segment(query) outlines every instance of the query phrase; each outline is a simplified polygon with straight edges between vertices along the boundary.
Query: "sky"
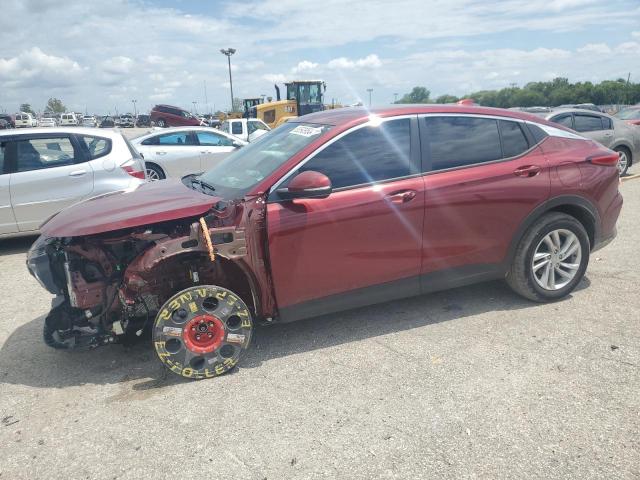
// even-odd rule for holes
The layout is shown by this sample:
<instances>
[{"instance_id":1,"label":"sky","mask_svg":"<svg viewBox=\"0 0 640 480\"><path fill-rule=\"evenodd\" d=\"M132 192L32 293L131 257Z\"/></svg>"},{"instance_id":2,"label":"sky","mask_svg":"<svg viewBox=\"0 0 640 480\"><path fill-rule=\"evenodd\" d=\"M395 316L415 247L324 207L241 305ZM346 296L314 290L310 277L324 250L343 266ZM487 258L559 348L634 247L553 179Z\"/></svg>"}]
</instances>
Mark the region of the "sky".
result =
<instances>
[{"instance_id":1,"label":"sky","mask_svg":"<svg viewBox=\"0 0 640 480\"><path fill-rule=\"evenodd\" d=\"M100 114L132 112L135 98L137 111L149 111L156 103L167 103L203 113L231 106L227 61L219 49L231 47L237 50L231 61L235 97L275 96L274 84L296 79L323 79L327 84L326 101L347 104L368 100L367 89L372 89L372 104L387 104L417 86L427 86L433 97L446 93L460 96L481 89L494 89L564 76L571 81L598 81L630 76L633 81L640 82L640 0L295 0L0 0L0 111L15 112L21 103L30 103L35 111L43 110L48 98L58 97L70 110Z\"/></svg>"}]
</instances>

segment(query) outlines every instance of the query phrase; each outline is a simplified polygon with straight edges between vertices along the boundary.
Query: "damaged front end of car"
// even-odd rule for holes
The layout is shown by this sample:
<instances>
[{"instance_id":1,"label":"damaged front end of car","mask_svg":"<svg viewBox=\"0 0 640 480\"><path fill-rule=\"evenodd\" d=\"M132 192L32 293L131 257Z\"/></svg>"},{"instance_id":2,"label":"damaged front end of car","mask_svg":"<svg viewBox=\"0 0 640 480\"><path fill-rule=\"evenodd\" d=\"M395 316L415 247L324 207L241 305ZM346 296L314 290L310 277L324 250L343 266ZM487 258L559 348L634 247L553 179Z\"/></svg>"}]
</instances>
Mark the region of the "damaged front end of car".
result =
<instances>
[{"instance_id":1,"label":"damaged front end of car","mask_svg":"<svg viewBox=\"0 0 640 480\"><path fill-rule=\"evenodd\" d=\"M246 306L253 320L266 321L273 316L275 307L265 257L264 198L256 197L234 202L218 201L201 215L172 219L150 224L75 236L48 236L46 227L29 252L27 262L29 271L47 291L55 295L44 325L44 340L49 346L62 349L91 348L112 343L125 343L140 336L146 331L155 329L159 334L153 337L158 354L171 370L177 364L182 375L199 378L209 372L204 363L194 364L194 359L204 362L205 357L215 368L219 360L232 367L233 355L211 355L224 347L227 341L245 348L250 338L245 329L236 328L234 317L243 318ZM164 346L179 328L179 341L188 346L189 358L167 360ZM178 292L183 292L183 297L191 300L183 306L173 300L170 307L164 306ZM192 338L187 336L185 324L194 332ZM228 296L218 291L217 287L233 293ZM162 317L180 315L168 320ZM202 352L202 359L193 353Z\"/></svg>"}]
</instances>

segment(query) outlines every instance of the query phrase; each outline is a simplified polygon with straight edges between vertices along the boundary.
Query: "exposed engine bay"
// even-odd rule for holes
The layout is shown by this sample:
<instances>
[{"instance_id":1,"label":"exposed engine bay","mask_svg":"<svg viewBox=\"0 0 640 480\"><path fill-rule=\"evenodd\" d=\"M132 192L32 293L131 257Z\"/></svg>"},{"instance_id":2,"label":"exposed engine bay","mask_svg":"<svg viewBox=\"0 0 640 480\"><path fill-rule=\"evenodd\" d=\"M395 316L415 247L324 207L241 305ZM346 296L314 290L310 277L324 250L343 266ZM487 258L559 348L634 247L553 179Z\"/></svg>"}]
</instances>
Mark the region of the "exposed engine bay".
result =
<instances>
[{"instance_id":1,"label":"exposed engine bay","mask_svg":"<svg viewBox=\"0 0 640 480\"><path fill-rule=\"evenodd\" d=\"M190 287L205 285L221 285L234 292L249 309L253 318L270 318L275 307L267 278L257 278L266 273L261 245L247 245L245 233L248 228L256 242L264 241L264 203L260 197L252 200L233 203L218 202L205 216L180 219L86 236L53 238L42 235L30 250L27 262L30 272L50 292L56 295L52 302L52 308L45 321L44 341L54 348L91 348L112 343L125 343L151 330L155 319L164 303L178 292Z\"/></svg>"}]
</instances>

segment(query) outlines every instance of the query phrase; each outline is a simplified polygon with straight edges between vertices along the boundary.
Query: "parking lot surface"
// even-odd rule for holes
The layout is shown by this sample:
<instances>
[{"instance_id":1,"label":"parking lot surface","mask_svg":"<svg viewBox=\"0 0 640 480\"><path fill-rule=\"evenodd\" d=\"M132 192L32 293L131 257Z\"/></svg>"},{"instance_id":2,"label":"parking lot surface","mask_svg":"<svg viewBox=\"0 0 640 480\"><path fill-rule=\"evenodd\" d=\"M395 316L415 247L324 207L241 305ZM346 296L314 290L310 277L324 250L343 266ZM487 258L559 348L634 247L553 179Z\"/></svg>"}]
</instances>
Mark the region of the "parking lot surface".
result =
<instances>
[{"instance_id":1,"label":"parking lot surface","mask_svg":"<svg viewBox=\"0 0 640 480\"><path fill-rule=\"evenodd\" d=\"M631 479L640 477L640 295L640 179L622 184L625 203L615 242L592 256L586 278L569 299L539 306L514 295L502 282L492 282L295 323L259 329L252 349L233 373L216 379L192 382L166 375L147 343L127 348L116 344L89 352L59 352L44 346L41 336L43 318L49 307L50 296L26 273L25 254L32 239L0 240L0 312L0 479L78 479L199 478L231 479L398 478Z\"/></svg>"}]
</instances>

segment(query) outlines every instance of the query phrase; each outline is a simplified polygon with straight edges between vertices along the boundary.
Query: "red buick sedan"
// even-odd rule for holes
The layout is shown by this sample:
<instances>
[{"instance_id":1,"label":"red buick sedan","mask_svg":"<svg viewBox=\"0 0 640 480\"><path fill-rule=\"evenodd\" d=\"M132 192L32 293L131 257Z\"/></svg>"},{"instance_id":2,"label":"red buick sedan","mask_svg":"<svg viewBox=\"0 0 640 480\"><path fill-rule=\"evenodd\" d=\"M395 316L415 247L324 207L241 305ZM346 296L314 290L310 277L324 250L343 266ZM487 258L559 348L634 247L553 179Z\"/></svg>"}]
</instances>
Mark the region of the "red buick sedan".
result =
<instances>
[{"instance_id":1,"label":"red buick sedan","mask_svg":"<svg viewBox=\"0 0 640 480\"><path fill-rule=\"evenodd\" d=\"M29 271L57 298L43 328L46 343L59 349L113 343L149 328L158 358L174 373L191 378L212 377L234 368L249 345L255 323L286 322L491 279L505 279L515 292L535 302L553 301L568 295L583 278L591 253L615 238L615 225L622 206L617 168L618 154L565 128L519 112L462 105L419 105L378 109L344 108L307 115L285 124L240 150L205 174L143 185L135 191L110 194L67 209L42 225L42 236L28 254Z\"/></svg>"}]
</instances>

